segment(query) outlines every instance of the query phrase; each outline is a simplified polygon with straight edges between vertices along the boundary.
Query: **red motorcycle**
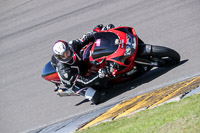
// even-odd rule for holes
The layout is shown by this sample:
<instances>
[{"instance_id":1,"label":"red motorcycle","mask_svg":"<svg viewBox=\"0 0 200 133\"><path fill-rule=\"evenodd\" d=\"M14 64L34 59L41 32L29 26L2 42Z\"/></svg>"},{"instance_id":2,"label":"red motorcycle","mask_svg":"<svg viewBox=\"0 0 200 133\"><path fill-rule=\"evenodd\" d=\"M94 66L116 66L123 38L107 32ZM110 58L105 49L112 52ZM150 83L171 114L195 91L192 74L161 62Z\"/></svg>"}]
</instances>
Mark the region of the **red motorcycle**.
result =
<instances>
[{"instance_id":1,"label":"red motorcycle","mask_svg":"<svg viewBox=\"0 0 200 133\"><path fill-rule=\"evenodd\" d=\"M178 64L180 61L180 55L176 51L166 47L161 46L157 46L146 44L138 37L136 33L132 27L127 27L123 26L121 27L114 28L107 30L98 32L94 34L95 38L95 42L87 45L80 51L85 65L87 69L85 76L89 76L93 73L98 71L101 68L107 68L109 72L107 83L114 83L112 82L118 83L126 81L132 79L149 71L154 67L169 67ZM44 66L42 73L42 77L47 80L59 86L61 84L60 79L57 73L56 74L56 69L52 66L50 62ZM95 89L103 87L106 88L108 84L98 84L92 87Z\"/></svg>"}]
</instances>

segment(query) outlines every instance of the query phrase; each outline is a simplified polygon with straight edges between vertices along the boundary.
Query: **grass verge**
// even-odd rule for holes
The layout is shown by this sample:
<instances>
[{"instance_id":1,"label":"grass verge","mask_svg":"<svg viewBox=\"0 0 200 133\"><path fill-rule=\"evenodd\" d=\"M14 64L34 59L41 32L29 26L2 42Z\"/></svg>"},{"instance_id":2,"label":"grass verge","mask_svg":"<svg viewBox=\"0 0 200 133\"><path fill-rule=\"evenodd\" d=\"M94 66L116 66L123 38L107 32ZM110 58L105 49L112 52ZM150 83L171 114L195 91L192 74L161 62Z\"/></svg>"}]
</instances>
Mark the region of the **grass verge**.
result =
<instances>
[{"instance_id":1,"label":"grass verge","mask_svg":"<svg viewBox=\"0 0 200 133\"><path fill-rule=\"evenodd\" d=\"M110 122L105 122L93 127L91 127L80 132L80 131L77 133L153 133L151 132L160 133L200 133L200 94L197 94L183 99L177 102L168 103L161 106L155 107L155 108L139 112L133 117L126 117Z\"/></svg>"}]
</instances>

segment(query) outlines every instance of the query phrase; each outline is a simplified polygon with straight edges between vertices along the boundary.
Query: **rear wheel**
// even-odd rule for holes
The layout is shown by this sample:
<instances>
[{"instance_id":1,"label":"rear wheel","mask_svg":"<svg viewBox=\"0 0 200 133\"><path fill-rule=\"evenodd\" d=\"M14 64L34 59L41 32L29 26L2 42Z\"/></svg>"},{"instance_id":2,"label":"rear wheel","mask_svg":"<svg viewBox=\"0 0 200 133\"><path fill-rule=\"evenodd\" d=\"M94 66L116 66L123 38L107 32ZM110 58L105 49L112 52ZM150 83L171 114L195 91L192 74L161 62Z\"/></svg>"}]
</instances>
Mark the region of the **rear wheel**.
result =
<instances>
[{"instance_id":1,"label":"rear wheel","mask_svg":"<svg viewBox=\"0 0 200 133\"><path fill-rule=\"evenodd\" d=\"M152 66L161 67L167 67L175 65L179 63L180 61L180 55L174 50L166 47L160 46L156 46L145 44L141 46L140 52L138 57L136 57L135 62L139 64L143 64Z\"/></svg>"}]
</instances>

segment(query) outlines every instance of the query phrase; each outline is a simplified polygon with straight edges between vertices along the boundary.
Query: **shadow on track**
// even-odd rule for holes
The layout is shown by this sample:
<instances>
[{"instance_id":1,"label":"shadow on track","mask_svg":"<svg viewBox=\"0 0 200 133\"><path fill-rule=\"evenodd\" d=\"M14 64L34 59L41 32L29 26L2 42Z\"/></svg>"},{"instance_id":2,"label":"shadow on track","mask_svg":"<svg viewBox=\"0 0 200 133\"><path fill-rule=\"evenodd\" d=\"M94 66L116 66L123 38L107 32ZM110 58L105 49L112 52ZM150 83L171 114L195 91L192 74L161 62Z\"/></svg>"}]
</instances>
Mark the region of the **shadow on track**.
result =
<instances>
[{"instance_id":1,"label":"shadow on track","mask_svg":"<svg viewBox=\"0 0 200 133\"><path fill-rule=\"evenodd\" d=\"M136 78L132 80L124 82L125 83L121 83L113 86L106 90L106 94L104 98L103 98L101 103L99 104L106 102L106 101L115 97L121 94L131 90L145 83L147 83L157 78L171 70L187 62L189 60L187 59L185 60L180 61L180 63L176 65L171 67L167 67L155 68L152 70L143 75L139 76ZM79 103L74 106L77 106L89 101L90 100L84 100ZM126 86L123 85L126 84Z\"/></svg>"}]
</instances>

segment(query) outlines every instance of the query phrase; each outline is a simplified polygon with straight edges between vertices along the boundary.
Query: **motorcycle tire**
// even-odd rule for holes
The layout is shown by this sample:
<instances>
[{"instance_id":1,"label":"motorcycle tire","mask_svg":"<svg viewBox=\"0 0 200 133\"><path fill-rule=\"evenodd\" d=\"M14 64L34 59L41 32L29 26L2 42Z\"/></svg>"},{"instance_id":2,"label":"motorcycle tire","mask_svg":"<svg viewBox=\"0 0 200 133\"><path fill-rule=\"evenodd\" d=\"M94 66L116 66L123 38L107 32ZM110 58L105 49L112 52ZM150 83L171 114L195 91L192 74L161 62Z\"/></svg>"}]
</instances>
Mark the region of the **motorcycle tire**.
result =
<instances>
[{"instance_id":1,"label":"motorcycle tire","mask_svg":"<svg viewBox=\"0 0 200 133\"><path fill-rule=\"evenodd\" d=\"M179 53L172 49L166 47L160 46L158 46L152 45L151 52L149 54L150 59L153 61L158 63L158 65L156 66L161 67L168 67L178 64L180 61L180 57Z\"/></svg>"}]
</instances>

